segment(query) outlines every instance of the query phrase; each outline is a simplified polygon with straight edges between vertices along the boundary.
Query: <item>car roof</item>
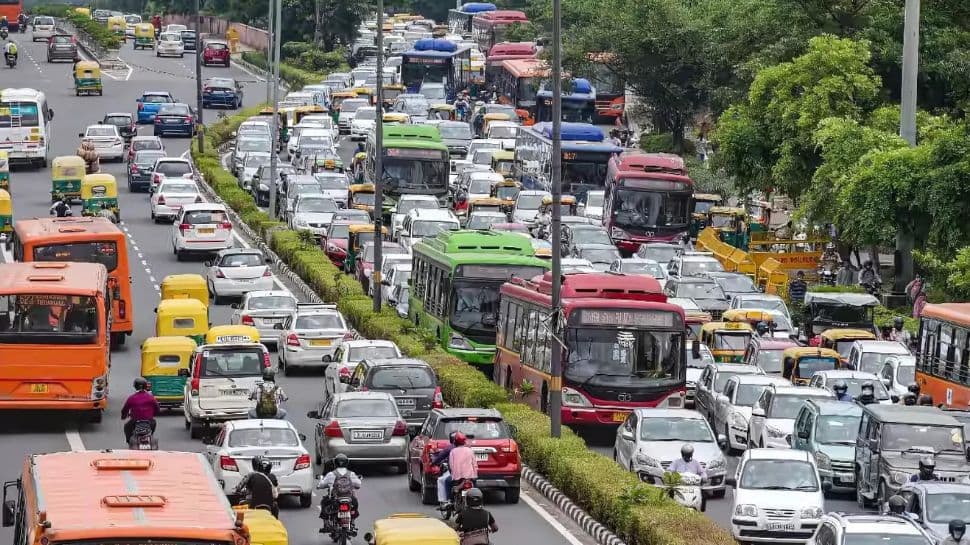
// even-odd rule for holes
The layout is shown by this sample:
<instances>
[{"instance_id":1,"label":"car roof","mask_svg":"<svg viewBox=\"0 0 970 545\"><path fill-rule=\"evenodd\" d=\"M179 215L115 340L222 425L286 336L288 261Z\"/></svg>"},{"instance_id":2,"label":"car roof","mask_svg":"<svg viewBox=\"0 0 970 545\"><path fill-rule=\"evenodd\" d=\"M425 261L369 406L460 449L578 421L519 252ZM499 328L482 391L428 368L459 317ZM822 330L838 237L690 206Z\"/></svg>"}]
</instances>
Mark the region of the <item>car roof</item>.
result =
<instances>
[{"instance_id":1,"label":"car roof","mask_svg":"<svg viewBox=\"0 0 970 545\"><path fill-rule=\"evenodd\" d=\"M129 112L109 112L104 115L104 117L119 117L124 116L129 118L133 117L133 114Z\"/></svg>"},{"instance_id":2,"label":"car roof","mask_svg":"<svg viewBox=\"0 0 970 545\"><path fill-rule=\"evenodd\" d=\"M811 397L831 397L834 395L827 390L821 388L789 385L787 386L770 386L773 388L775 395L782 396Z\"/></svg>"},{"instance_id":3,"label":"car roof","mask_svg":"<svg viewBox=\"0 0 970 545\"><path fill-rule=\"evenodd\" d=\"M423 360L412 358L402 357L404 358L391 358L371 359L365 360L371 367L398 366L406 366L425 367L430 368L429 364Z\"/></svg>"},{"instance_id":4,"label":"car roof","mask_svg":"<svg viewBox=\"0 0 970 545\"><path fill-rule=\"evenodd\" d=\"M245 419L243 420L233 420L228 422L234 429L247 429L270 428L283 429L281 428L292 429L296 429L289 421L280 419Z\"/></svg>"},{"instance_id":5,"label":"car roof","mask_svg":"<svg viewBox=\"0 0 970 545\"><path fill-rule=\"evenodd\" d=\"M257 248L229 248L219 251L216 255L220 256L246 254L262 255L262 251Z\"/></svg>"},{"instance_id":6,"label":"car roof","mask_svg":"<svg viewBox=\"0 0 970 545\"><path fill-rule=\"evenodd\" d=\"M835 370L824 370L815 372L814 375L819 375L826 379L842 378L859 379L878 380L875 374L860 371L844 369L839 369Z\"/></svg>"},{"instance_id":7,"label":"car roof","mask_svg":"<svg viewBox=\"0 0 970 545\"><path fill-rule=\"evenodd\" d=\"M361 347L396 347L396 344L392 341L380 339L354 339L356 340L343 341L341 344L342 347L354 348Z\"/></svg>"},{"instance_id":8,"label":"car roof","mask_svg":"<svg viewBox=\"0 0 970 545\"><path fill-rule=\"evenodd\" d=\"M774 384L783 386L792 384L788 380L778 376L772 375L746 374L736 375L729 380L738 382L740 385L757 384L769 385Z\"/></svg>"},{"instance_id":9,"label":"car roof","mask_svg":"<svg viewBox=\"0 0 970 545\"><path fill-rule=\"evenodd\" d=\"M144 91L142 95L143 96L165 96L170 97L172 96L170 92L168 91Z\"/></svg>"},{"instance_id":10,"label":"car roof","mask_svg":"<svg viewBox=\"0 0 970 545\"><path fill-rule=\"evenodd\" d=\"M191 165L191 162L187 159L181 157L171 156L166 156L158 158L158 162L178 162L187 164Z\"/></svg>"},{"instance_id":11,"label":"car roof","mask_svg":"<svg viewBox=\"0 0 970 545\"><path fill-rule=\"evenodd\" d=\"M452 408L440 408L432 410L443 419L451 419L467 417L489 417L503 419L502 415L498 410L491 408L480 408L458 407Z\"/></svg>"},{"instance_id":12,"label":"car roof","mask_svg":"<svg viewBox=\"0 0 970 545\"><path fill-rule=\"evenodd\" d=\"M693 410L683 409L667 409L647 407L640 407L634 411L640 418L680 418L694 420L706 420L701 414Z\"/></svg>"},{"instance_id":13,"label":"car roof","mask_svg":"<svg viewBox=\"0 0 970 545\"><path fill-rule=\"evenodd\" d=\"M354 392L342 392L331 394L335 402L338 402L350 400L362 400L379 398L380 399L393 400L393 397L390 393L382 391L356 391Z\"/></svg>"},{"instance_id":14,"label":"car roof","mask_svg":"<svg viewBox=\"0 0 970 545\"><path fill-rule=\"evenodd\" d=\"M873 513L855 513L851 514L835 513L830 513L829 516L837 520L845 533L849 535L855 534L898 535L915 535L924 536L923 532L912 520L905 517L888 514L884 515Z\"/></svg>"},{"instance_id":15,"label":"car roof","mask_svg":"<svg viewBox=\"0 0 970 545\"><path fill-rule=\"evenodd\" d=\"M795 346L797 346L797 342L793 340L775 339L770 339L759 337L752 338L752 343L756 343L761 350L781 350Z\"/></svg>"},{"instance_id":16,"label":"car roof","mask_svg":"<svg viewBox=\"0 0 970 545\"><path fill-rule=\"evenodd\" d=\"M743 293L735 296L735 298L742 301L747 300L762 300L785 301L779 296L771 294L757 293Z\"/></svg>"},{"instance_id":17,"label":"car roof","mask_svg":"<svg viewBox=\"0 0 970 545\"><path fill-rule=\"evenodd\" d=\"M576 249L577 248L581 250L590 249L611 249L616 250L616 248L613 244L601 243L581 243L576 245Z\"/></svg>"},{"instance_id":18,"label":"car roof","mask_svg":"<svg viewBox=\"0 0 970 545\"><path fill-rule=\"evenodd\" d=\"M157 136L149 135L137 135L132 138L132 141L138 140L143 141L149 141L147 140L157 141L161 142L161 138ZM157 149L152 151L158 151Z\"/></svg>"},{"instance_id":19,"label":"car roof","mask_svg":"<svg viewBox=\"0 0 970 545\"><path fill-rule=\"evenodd\" d=\"M457 221L457 219L451 211L447 209L433 208L435 209L427 208L420 208L416 209L412 209L408 214L415 217L415 219L440 220L452 220Z\"/></svg>"},{"instance_id":20,"label":"car roof","mask_svg":"<svg viewBox=\"0 0 970 545\"><path fill-rule=\"evenodd\" d=\"M920 481L908 483L903 486L923 490L928 494L955 493L970 493L970 484L956 483L952 483L941 481Z\"/></svg>"},{"instance_id":21,"label":"car roof","mask_svg":"<svg viewBox=\"0 0 970 545\"><path fill-rule=\"evenodd\" d=\"M711 255L700 255L680 254L677 258L683 261L691 261L695 262L704 261L717 261L715 257Z\"/></svg>"},{"instance_id":22,"label":"car roof","mask_svg":"<svg viewBox=\"0 0 970 545\"><path fill-rule=\"evenodd\" d=\"M739 372L743 372L752 371L756 369L761 369L756 366L750 364L732 363L716 363L707 365L714 367L715 371L720 372L724 371Z\"/></svg>"},{"instance_id":23,"label":"car roof","mask_svg":"<svg viewBox=\"0 0 970 545\"><path fill-rule=\"evenodd\" d=\"M792 449L755 448L745 451L745 456L749 459L776 460L811 461L811 454L807 451Z\"/></svg>"},{"instance_id":24,"label":"car roof","mask_svg":"<svg viewBox=\"0 0 970 545\"><path fill-rule=\"evenodd\" d=\"M651 264L655 264L660 265L656 260L633 256L635 257L620 258L621 263L638 263Z\"/></svg>"},{"instance_id":25,"label":"car roof","mask_svg":"<svg viewBox=\"0 0 970 545\"><path fill-rule=\"evenodd\" d=\"M97 123L95 124L87 125L86 130L89 130L95 128L111 128L115 130L117 130L117 126L112 124L109 124Z\"/></svg>"},{"instance_id":26,"label":"car roof","mask_svg":"<svg viewBox=\"0 0 970 545\"><path fill-rule=\"evenodd\" d=\"M692 284L716 284L713 279L705 277L693 276L682 276L671 280L673 280L675 283Z\"/></svg>"},{"instance_id":27,"label":"car roof","mask_svg":"<svg viewBox=\"0 0 970 545\"><path fill-rule=\"evenodd\" d=\"M918 425L959 426L963 426L954 417L935 407L897 405L881 405L873 404L866 406L866 410L872 414L878 420L889 423L911 424Z\"/></svg>"},{"instance_id":28,"label":"car roof","mask_svg":"<svg viewBox=\"0 0 970 545\"><path fill-rule=\"evenodd\" d=\"M219 211L226 211L226 207L222 204L206 202L207 203L194 203L186 204L182 205L182 211L204 211L208 210Z\"/></svg>"},{"instance_id":29,"label":"car roof","mask_svg":"<svg viewBox=\"0 0 970 545\"><path fill-rule=\"evenodd\" d=\"M860 405L853 403L848 403L832 398L812 398L806 401L814 405L818 408L820 414L827 415L861 415L862 409Z\"/></svg>"},{"instance_id":30,"label":"car roof","mask_svg":"<svg viewBox=\"0 0 970 545\"><path fill-rule=\"evenodd\" d=\"M854 346L856 345L864 352L870 352L882 354L909 355L910 351L900 343L895 341L867 340L858 340L854 342Z\"/></svg>"}]
</instances>

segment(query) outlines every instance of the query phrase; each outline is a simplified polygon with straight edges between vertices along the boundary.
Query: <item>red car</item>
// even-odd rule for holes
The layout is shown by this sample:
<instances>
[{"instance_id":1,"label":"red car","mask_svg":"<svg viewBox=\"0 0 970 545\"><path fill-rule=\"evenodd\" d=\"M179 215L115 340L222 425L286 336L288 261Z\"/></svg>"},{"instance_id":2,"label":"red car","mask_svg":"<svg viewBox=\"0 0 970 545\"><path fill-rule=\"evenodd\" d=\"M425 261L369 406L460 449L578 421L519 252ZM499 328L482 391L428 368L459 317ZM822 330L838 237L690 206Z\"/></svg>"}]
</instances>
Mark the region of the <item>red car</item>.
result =
<instances>
[{"instance_id":1,"label":"red car","mask_svg":"<svg viewBox=\"0 0 970 545\"><path fill-rule=\"evenodd\" d=\"M226 67L230 67L230 49L227 43L219 41L207 41L204 46L202 53L202 59L201 61L204 66L215 65L222 65Z\"/></svg>"},{"instance_id":2,"label":"red car","mask_svg":"<svg viewBox=\"0 0 970 545\"><path fill-rule=\"evenodd\" d=\"M374 243L368 241L361 249L356 256L356 260L354 270L354 274L356 278L360 283L365 293L369 293L370 278L374 268L374 253L375 255ZM385 258L395 254L408 254L403 247L396 243L384 241L382 247L382 257Z\"/></svg>"},{"instance_id":3,"label":"red car","mask_svg":"<svg viewBox=\"0 0 970 545\"><path fill-rule=\"evenodd\" d=\"M325 234L320 237L320 246L331 262L335 266L342 270L344 269L344 262L347 256L347 246L349 238L349 226L355 224L355 222L332 222L327 229Z\"/></svg>"},{"instance_id":4,"label":"red car","mask_svg":"<svg viewBox=\"0 0 970 545\"><path fill-rule=\"evenodd\" d=\"M517 443L512 439L509 427L504 421L501 413L494 409L464 408L444 408L432 410L420 432L410 443L408 453L408 484L411 491L422 491L422 503L429 505L437 503L437 479L440 475L440 469L431 465L434 455L449 446L449 435L458 430L468 437L468 445L475 451L478 467L478 477L476 487L483 490L504 490L506 504L518 503L520 495L520 483L521 461Z\"/></svg>"}]
</instances>

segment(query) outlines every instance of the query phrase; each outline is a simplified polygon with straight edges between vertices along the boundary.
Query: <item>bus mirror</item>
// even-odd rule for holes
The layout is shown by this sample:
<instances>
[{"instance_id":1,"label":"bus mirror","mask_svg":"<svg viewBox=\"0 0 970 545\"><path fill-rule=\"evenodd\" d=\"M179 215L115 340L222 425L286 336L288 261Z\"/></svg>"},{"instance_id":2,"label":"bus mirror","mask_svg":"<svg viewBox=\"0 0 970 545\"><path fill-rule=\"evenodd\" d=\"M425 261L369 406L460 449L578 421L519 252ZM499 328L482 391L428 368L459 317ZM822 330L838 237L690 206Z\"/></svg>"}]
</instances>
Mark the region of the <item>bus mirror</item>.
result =
<instances>
[{"instance_id":1,"label":"bus mirror","mask_svg":"<svg viewBox=\"0 0 970 545\"><path fill-rule=\"evenodd\" d=\"M13 500L8 500L4 502L3 507L2 523L3 527L10 527L14 525L15 520L16 502Z\"/></svg>"}]
</instances>

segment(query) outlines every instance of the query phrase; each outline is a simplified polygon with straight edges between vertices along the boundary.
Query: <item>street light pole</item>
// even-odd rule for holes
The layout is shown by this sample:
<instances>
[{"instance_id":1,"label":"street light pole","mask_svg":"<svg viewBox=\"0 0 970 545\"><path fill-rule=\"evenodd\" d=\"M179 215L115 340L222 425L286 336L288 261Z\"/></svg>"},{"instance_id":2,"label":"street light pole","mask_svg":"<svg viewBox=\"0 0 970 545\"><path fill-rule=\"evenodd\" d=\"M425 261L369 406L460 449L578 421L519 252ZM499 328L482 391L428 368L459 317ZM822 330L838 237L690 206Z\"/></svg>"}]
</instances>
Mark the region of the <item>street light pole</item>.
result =
<instances>
[{"instance_id":1,"label":"street light pole","mask_svg":"<svg viewBox=\"0 0 970 545\"><path fill-rule=\"evenodd\" d=\"M270 45L274 52L274 64L270 65L271 73L270 81L272 88L272 95L271 99L273 111L273 145L270 162L270 179L268 184L270 193L269 204L270 217L277 217L277 202L278 198L277 191L278 172L277 167L279 151L281 144L281 136L279 114L279 77L281 37L281 8L282 0L275 0L275 10L274 27L272 35L275 39Z\"/></svg>"},{"instance_id":2,"label":"street light pole","mask_svg":"<svg viewBox=\"0 0 970 545\"><path fill-rule=\"evenodd\" d=\"M374 269L372 273L371 281L373 288L373 308L374 312L380 312L382 301L381 292L382 270L383 266L382 257L383 185L383 60L383 37L384 5L383 0L377 0L377 32L376 37L377 59L375 135L375 145L373 149L375 170L374 176L375 180L374 233L375 246Z\"/></svg>"},{"instance_id":3,"label":"street light pole","mask_svg":"<svg viewBox=\"0 0 970 545\"><path fill-rule=\"evenodd\" d=\"M202 58L201 35L202 25L201 4L201 0L195 0L195 9L196 13L195 28L196 49L195 60L195 67L197 98L197 118L196 120L198 149L200 153L204 153L204 137L203 104L202 69Z\"/></svg>"},{"instance_id":4,"label":"street light pole","mask_svg":"<svg viewBox=\"0 0 970 545\"><path fill-rule=\"evenodd\" d=\"M272 78L268 76L272 73L274 44L274 0L269 0L268 5L267 23L268 41L266 54L267 56L267 65L266 98L268 104L272 98Z\"/></svg>"},{"instance_id":5,"label":"street light pole","mask_svg":"<svg viewBox=\"0 0 970 545\"><path fill-rule=\"evenodd\" d=\"M917 110L917 90L919 63L919 40L920 0L905 0L902 71L900 136L911 146L915 146L917 142L916 114ZM913 233L899 230L896 235L894 262L895 275L894 273L893 299L904 301L905 286L914 276L912 254L915 244Z\"/></svg>"},{"instance_id":6,"label":"street light pole","mask_svg":"<svg viewBox=\"0 0 970 545\"><path fill-rule=\"evenodd\" d=\"M553 93L552 116L552 164L551 168L552 200L551 237L552 251L552 291L551 295L552 317L549 324L551 334L551 377L548 404L548 410L551 422L551 435L558 438L561 434L562 354L563 347L557 341L563 338L559 330L561 306L561 209L560 204L562 189L561 184L562 173L561 130L562 112L561 25L561 0L552 0L553 21L552 44L552 75Z\"/></svg>"}]
</instances>

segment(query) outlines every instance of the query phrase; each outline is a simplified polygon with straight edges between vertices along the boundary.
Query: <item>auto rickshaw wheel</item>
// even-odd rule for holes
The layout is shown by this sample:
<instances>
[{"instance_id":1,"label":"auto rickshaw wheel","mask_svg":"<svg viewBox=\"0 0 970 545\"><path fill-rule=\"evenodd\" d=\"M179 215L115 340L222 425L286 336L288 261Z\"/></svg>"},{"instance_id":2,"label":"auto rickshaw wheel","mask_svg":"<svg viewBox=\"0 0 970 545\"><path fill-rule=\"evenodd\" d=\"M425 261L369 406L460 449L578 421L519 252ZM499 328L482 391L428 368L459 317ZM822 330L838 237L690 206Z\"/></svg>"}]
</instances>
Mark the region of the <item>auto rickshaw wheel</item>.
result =
<instances>
[{"instance_id":1,"label":"auto rickshaw wheel","mask_svg":"<svg viewBox=\"0 0 970 545\"><path fill-rule=\"evenodd\" d=\"M76 96L80 96L81 94L80 90L78 89L76 89Z\"/></svg>"}]
</instances>

